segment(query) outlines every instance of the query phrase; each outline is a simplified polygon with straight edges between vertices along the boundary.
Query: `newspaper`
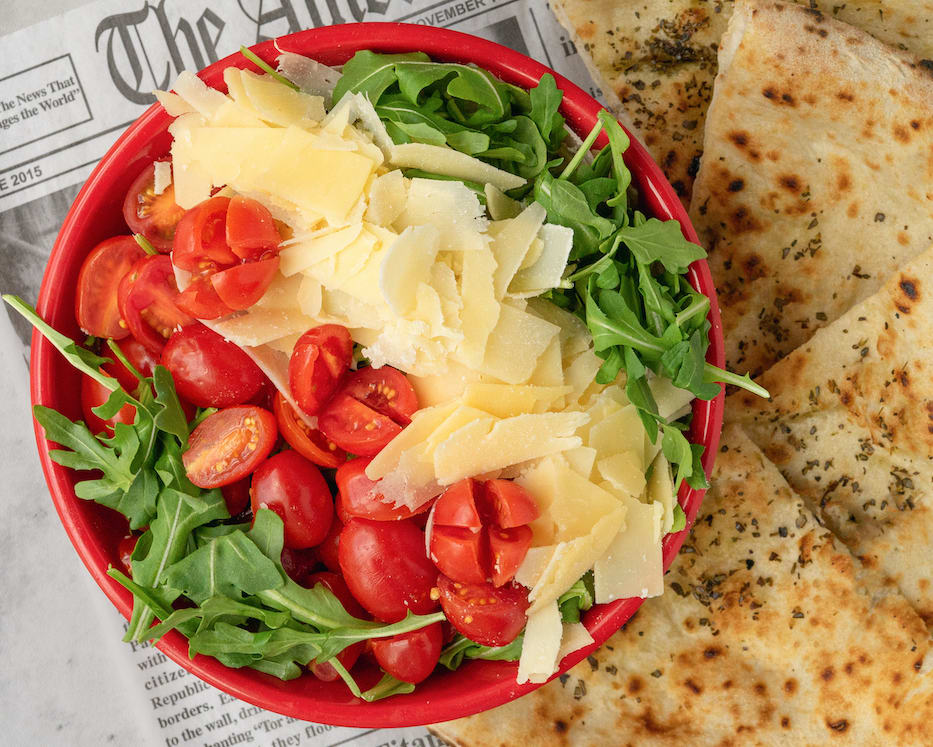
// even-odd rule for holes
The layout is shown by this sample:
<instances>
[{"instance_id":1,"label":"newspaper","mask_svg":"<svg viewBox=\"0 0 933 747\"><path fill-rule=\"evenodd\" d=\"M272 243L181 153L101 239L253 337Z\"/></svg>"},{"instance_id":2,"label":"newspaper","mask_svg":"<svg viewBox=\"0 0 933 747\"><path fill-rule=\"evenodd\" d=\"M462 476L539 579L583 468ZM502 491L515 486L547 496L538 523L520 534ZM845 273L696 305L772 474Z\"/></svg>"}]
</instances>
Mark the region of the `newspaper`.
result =
<instances>
[{"instance_id":1,"label":"newspaper","mask_svg":"<svg viewBox=\"0 0 933 747\"><path fill-rule=\"evenodd\" d=\"M241 47L311 27L365 21L396 21L458 29L495 41L543 62L595 95L601 97L569 38L543 0L278 0L161 0L155 1L99 0L0 39L0 235L0 289L35 302L47 258L61 222L85 178L123 130L153 102L152 89L169 89L176 75L184 69L199 69L234 52ZM237 744L291 745L435 747L443 743L423 728L392 730L358 730L311 723L274 714L238 700L193 677L151 646L120 644L117 664L126 668L132 687L125 697L139 702L152 721L138 733L152 735L156 744L228 747ZM103 633L118 642L123 621L111 607L101 613ZM30 329L19 318L11 318L27 360Z\"/></svg>"}]
</instances>

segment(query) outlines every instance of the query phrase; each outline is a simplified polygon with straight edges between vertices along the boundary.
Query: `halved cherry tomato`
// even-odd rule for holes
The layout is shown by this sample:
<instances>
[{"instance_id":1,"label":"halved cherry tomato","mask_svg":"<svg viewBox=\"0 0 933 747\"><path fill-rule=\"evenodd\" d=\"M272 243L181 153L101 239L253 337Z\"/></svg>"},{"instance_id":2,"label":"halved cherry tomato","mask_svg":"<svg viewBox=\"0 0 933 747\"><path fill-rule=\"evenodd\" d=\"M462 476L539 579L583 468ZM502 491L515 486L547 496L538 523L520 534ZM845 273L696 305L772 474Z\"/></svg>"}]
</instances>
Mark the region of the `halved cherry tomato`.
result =
<instances>
[{"instance_id":1,"label":"halved cherry tomato","mask_svg":"<svg viewBox=\"0 0 933 747\"><path fill-rule=\"evenodd\" d=\"M212 283L209 275L193 277L187 287L179 295L175 304L184 312L193 318L207 320L217 319L231 314L233 310L220 299Z\"/></svg>"},{"instance_id":2,"label":"halved cherry tomato","mask_svg":"<svg viewBox=\"0 0 933 747\"><path fill-rule=\"evenodd\" d=\"M438 663L443 641L443 631L440 623L435 623L417 630L387 638L371 638L372 649L377 662L386 672L399 680L416 684L424 680L431 674Z\"/></svg>"},{"instance_id":3,"label":"halved cherry tomato","mask_svg":"<svg viewBox=\"0 0 933 747\"><path fill-rule=\"evenodd\" d=\"M247 262L216 272L210 276L210 281L218 296L225 305L234 310L243 310L249 308L262 298L277 273L279 265L279 257L275 256L261 261Z\"/></svg>"},{"instance_id":4,"label":"halved cherry tomato","mask_svg":"<svg viewBox=\"0 0 933 747\"><path fill-rule=\"evenodd\" d=\"M351 453L363 456L374 456L401 431L401 427L387 416L376 412L361 402L346 394L338 392L319 414L318 424L322 433L340 447Z\"/></svg>"},{"instance_id":5,"label":"halved cherry tomato","mask_svg":"<svg viewBox=\"0 0 933 747\"><path fill-rule=\"evenodd\" d=\"M97 381L86 374L82 374L81 381L81 402L84 421L92 433L105 433L113 436L115 423L120 423L132 425L135 419L136 409L133 405L124 404L114 416L106 420L102 419L91 410L107 402L112 392Z\"/></svg>"},{"instance_id":6,"label":"halved cherry tomato","mask_svg":"<svg viewBox=\"0 0 933 747\"><path fill-rule=\"evenodd\" d=\"M428 502L414 510L401 506L397 507L390 503L385 503L382 496L378 491L378 483L371 480L365 475L365 469L372 460L369 458L359 457L344 463L336 471L336 481L338 489L337 504L338 513L350 518L357 517L380 521L392 521L406 519L429 510L432 504Z\"/></svg>"},{"instance_id":7,"label":"halved cherry tomato","mask_svg":"<svg viewBox=\"0 0 933 747\"><path fill-rule=\"evenodd\" d=\"M261 259L265 255L276 250L281 239L273 218L268 209L257 201L237 195L230 200L226 217L226 241L232 252L242 259L253 260Z\"/></svg>"},{"instance_id":8,"label":"halved cherry tomato","mask_svg":"<svg viewBox=\"0 0 933 747\"><path fill-rule=\"evenodd\" d=\"M233 517L237 516L245 511L250 503L250 481L247 476L235 482L221 487L221 491L229 513Z\"/></svg>"},{"instance_id":9,"label":"halved cherry tomato","mask_svg":"<svg viewBox=\"0 0 933 747\"><path fill-rule=\"evenodd\" d=\"M298 584L310 589L315 583L312 579L318 560L316 548L295 549L284 546L281 555L281 563L287 575Z\"/></svg>"},{"instance_id":10,"label":"halved cherry tomato","mask_svg":"<svg viewBox=\"0 0 933 747\"><path fill-rule=\"evenodd\" d=\"M159 360L154 354L133 337L119 341L119 348L132 366L144 377L151 377ZM124 390L132 395L139 386L139 380L116 357L110 350L104 350L103 354L113 359L113 363L106 364L102 367L107 373L117 378Z\"/></svg>"},{"instance_id":11,"label":"halved cherry tomato","mask_svg":"<svg viewBox=\"0 0 933 747\"><path fill-rule=\"evenodd\" d=\"M328 468L337 468L346 461L346 452L324 436L319 430L310 428L296 412L280 392L276 392L274 399L274 408L281 434L293 449L317 465Z\"/></svg>"},{"instance_id":12,"label":"halved cherry tomato","mask_svg":"<svg viewBox=\"0 0 933 747\"><path fill-rule=\"evenodd\" d=\"M480 530L473 530L456 527L434 525L430 540L430 557L432 561L443 574L454 580L468 584L483 584L487 580L489 564L489 550L486 533Z\"/></svg>"},{"instance_id":13,"label":"halved cherry tomato","mask_svg":"<svg viewBox=\"0 0 933 747\"><path fill-rule=\"evenodd\" d=\"M192 323L171 335L162 352L161 362L172 374L178 394L200 407L216 407L221 408L248 402L256 395L266 379L264 374L241 348L199 323Z\"/></svg>"},{"instance_id":14,"label":"halved cherry tomato","mask_svg":"<svg viewBox=\"0 0 933 747\"><path fill-rule=\"evenodd\" d=\"M388 366L377 368L368 366L351 373L341 390L379 413L387 416L402 427L410 423L411 417L418 408L417 396L411 384L402 372Z\"/></svg>"},{"instance_id":15,"label":"halved cherry tomato","mask_svg":"<svg viewBox=\"0 0 933 747\"><path fill-rule=\"evenodd\" d=\"M352 359L352 340L347 329L341 325L327 324L310 329L298 339L289 362L289 385L292 396L300 409L310 415L316 414L329 400L347 373Z\"/></svg>"},{"instance_id":16,"label":"halved cherry tomato","mask_svg":"<svg viewBox=\"0 0 933 747\"><path fill-rule=\"evenodd\" d=\"M121 565L123 569L128 576L132 576L132 569L131 564L132 556L140 535L129 534L121 539L118 545L117 550Z\"/></svg>"},{"instance_id":17,"label":"halved cherry tomato","mask_svg":"<svg viewBox=\"0 0 933 747\"><path fill-rule=\"evenodd\" d=\"M460 633L477 643L487 646L503 646L513 641L525 626L527 619L526 611L529 606L526 588L514 583L497 588L488 583L472 585L458 583L442 575L438 579L441 606L448 620Z\"/></svg>"},{"instance_id":18,"label":"halved cherry tomato","mask_svg":"<svg viewBox=\"0 0 933 747\"><path fill-rule=\"evenodd\" d=\"M233 483L253 472L272 450L277 438L276 420L272 413L255 406L244 405L222 409L204 419L190 435L188 448L182 456L188 478L197 486L203 488L221 487Z\"/></svg>"},{"instance_id":19,"label":"halved cherry tomato","mask_svg":"<svg viewBox=\"0 0 933 747\"><path fill-rule=\"evenodd\" d=\"M482 521L476 503L478 492L476 479L466 478L449 487L437 500L434 510L435 514L434 521L435 525L477 529L482 528Z\"/></svg>"},{"instance_id":20,"label":"halved cherry tomato","mask_svg":"<svg viewBox=\"0 0 933 747\"><path fill-rule=\"evenodd\" d=\"M505 529L515 528L532 522L540 516L540 512L534 498L522 487L511 480L501 479L487 480L484 486L485 494L485 504L489 517L489 521Z\"/></svg>"},{"instance_id":21,"label":"halved cherry tomato","mask_svg":"<svg viewBox=\"0 0 933 747\"><path fill-rule=\"evenodd\" d=\"M339 560L343 575L354 597L378 620L391 623L402 620L409 610L417 614L426 614L437 608L437 602L431 599L431 589L435 586L436 570L426 555L424 533L410 520L383 522L355 518L345 525L340 537L339 548Z\"/></svg>"},{"instance_id":22,"label":"halved cherry tomato","mask_svg":"<svg viewBox=\"0 0 933 747\"><path fill-rule=\"evenodd\" d=\"M488 527L488 538L491 560L490 566L492 582L495 587L500 587L511 581L524 559L532 543L533 533L528 525L507 529L502 529L495 527Z\"/></svg>"},{"instance_id":23,"label":"halved cherry tomato","mask_svg":"<svg viewBox=\"0 0 933 747\"><path fill-rule=\"evenodd\" d=\"M339 541L344 525L337 514L332 522L330 530L324 540L316 548L319 559L329 570L335 573L342 573L339 561Z\"/></svg>"},{"instance_id":24,"label":"halved cherry tomato","mask_svg":"<svg viewBox=\"0 0 933 747\"><path fill-rule=\"evenodd\" d=\"M147 255L131 236L118 236L103 241L94 248L83 262L78 277L75 301L75 313L78 324L85 333L103 338L121 339L129 335L129 330L123 321L118 303L118 289L123 278L134 266L136 262Z\"/></svg>"},{"instance_id":25,"label":"halved cherry tomato","mask_svg":"<svg viewBox=\"0 0 933 747\"><path fill-rule=\"evenodd\" d=\"M271 457L258 467L252 477L251 490L251 504L255 515L261 507L273 510L284 521L284 541L286 548L308 548L319 544L326 538L334 515L333 498L320 470L312 463L293 450L286 450Z\"/></svg>"},{"instance_id":26,"label":"halved cherry tomato","mask_svg":"<svg viewBox=\"0 0 933 747\"><path fill-rule=\"evenodd\" d=\"M241 260L229 247L226 240L226 219L230 198L226 197L213 197L200 203L186 212L178 224L173 243L172 261L176 266L197 274L202 274L215 271L220 268L236 264Z\"/></svg>"},{"instance_id":27,"label":"halved cherry tomato","mask_svg":"<svg viewBox=\"0 0 933 747\"><path fill-rule=\"evenodd\" d=\"M170 259L167 255L143 256L119 282L118 301L121 315L133 336L151 352L159 354L168 338L176 329L191 323L193 319L179 309L176 303L179 296Z\"/></svg>"},{"instance_id":28,"label":"halved cherry tomato","mask_svg":"<svg viewBox=\"0 0 933 747\"><path fill-rule=\"evenodd\" d=\"M170 184L161 194L155 194L154 174L155 163L148 165L133 182L126 194L123 205L123 216L132 233L141 233L159 252L169 252L172 248L176 227L186 211L175 203L174 186Z\"/></svg>"},{"instance_id":29,"label":"halved cherry tomato","mask_svg":"<svg viewBox=\"0 0 933 747\"><path fill-rule=\"evenodd\" d=\"M344 579L336 573L326 572L320 572L311 575L308 580L311 587L318 584L322 585L334 594L348 613L360 619L369 619L368 615L359 603L352 595ZM344 649L336 658L349 672L365 649L365 642L361 641ZM318 663L312 660L308 665L314 675L322 681L334 681L340 676L335 668L328 662Z\"/></svg>"}]
</instances>

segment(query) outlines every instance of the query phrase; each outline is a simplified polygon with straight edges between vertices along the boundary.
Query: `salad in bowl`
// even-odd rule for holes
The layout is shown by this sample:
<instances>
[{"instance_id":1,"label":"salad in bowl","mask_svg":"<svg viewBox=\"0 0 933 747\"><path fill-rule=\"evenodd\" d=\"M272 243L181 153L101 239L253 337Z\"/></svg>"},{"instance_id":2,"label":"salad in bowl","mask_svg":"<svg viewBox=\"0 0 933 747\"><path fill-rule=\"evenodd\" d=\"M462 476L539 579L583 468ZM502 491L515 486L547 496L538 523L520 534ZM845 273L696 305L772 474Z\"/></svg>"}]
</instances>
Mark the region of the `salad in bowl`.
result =
<instances>
[{"instance_id":1,"label":"salad in bowl","mask_svg":"<svg viewBox=\"0 0 933 747\"><path fill-rule=\"evenodd\" d=\"M158 641L178 662L236 695L282 713L333 723L395 725L443 720L496 705L543 683L607 638L643 599L663 592L663 573L699 503L717 439L722 383L757 387L707 361L718 320L710 283L697 290L704 254L687 226L651 208L660 198L630 161L636 146L608 112L591 109L588 122L563 99L569 85L541 69L522 80L490 42L470 41L486 54L463 63L447 46L464 35L433 30L432 56L367 42L365 33L327 52L328 29L260 48L214 66L204 78L184 72L149 115L152 132L121 203L124 226L70 257L73 311L51 301L48 275L37 313L17 298L5 299L37 327L34 394L40 449L60 511L86 564L128 615L127 641ZM76 370L67 394L49 373L53 348ZM107 550L88 514L71 516L83 502L105 517ZM73 210L87 212L91 199L82 194Z\"/></svg>"}]
</instances>

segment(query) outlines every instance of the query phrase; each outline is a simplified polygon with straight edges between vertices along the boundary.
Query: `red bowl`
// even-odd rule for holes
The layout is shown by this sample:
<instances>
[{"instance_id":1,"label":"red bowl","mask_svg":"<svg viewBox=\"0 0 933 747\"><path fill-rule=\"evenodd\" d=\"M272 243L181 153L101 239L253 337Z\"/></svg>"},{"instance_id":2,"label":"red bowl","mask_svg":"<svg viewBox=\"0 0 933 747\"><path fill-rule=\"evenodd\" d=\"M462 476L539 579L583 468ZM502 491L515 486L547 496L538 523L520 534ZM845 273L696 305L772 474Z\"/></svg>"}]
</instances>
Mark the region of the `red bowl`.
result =
<instances>
[{"instance_id":1,"label":"red bowl","mask_svg":"<svg viewBox=\"0 0 933 747\"><path fill-rule=\"evenodd\" d=\"M285 715L327 724L366 727L396 727L445 721L495 707L531 691L538 685L516 685L517 662L468 661L456 672L438 672L410 693L369 704L353 699L342 682L324 683L309 675L287 683L250 669L231 669L208 657L188 658L186 638L173 631L156 644L167 656L195 675L237 698ZM81 336L74 315L75 280L84 257L100 240L126 231L121 209L123 197L131 182L147 163L168 153L170 117L157 105L147 110L117 141L90 176L67 215L52 252L39 295L37 312L56 328L79 340ZM388 52L423 51L438 60L477 63L509 83L528 88L535 85L543 74L551 71L564 95L561 110L571 128L582 136L591 129L602 106L574 84L534 60L495 43L458 32L408 24L370 23L326 27L286 36L276 41L280 49L307 55L329 65L341 65L360 49ZM127 529L123 518L110 510L74 497L75 473L50 461L50 444L37 424L36 433L42 466L57 510L76 550L98 584L125 618L130 616L132 595L105 574L109 565L119 566L117 544ZM32 402L59 410L73 419L80 418L79 375L44 338L34 333L31 364ZM643 210L661 219L677 219L689 241L699 240L675 192L641 144L633 138L625 157L641 196ZM643 600L630 599L593 607L583 620L597 644L568 655L560 664L562 673L592 652L632 616ZM718 447L723 411L723 394L713 401L695 403L691 439L705 446L703 465L709 475ZM707 359L716 366L724 365L722 333L714 285L705 260L691 265L689 276L692 285L710 298L711 343ZM225 90L221 73L226 66L254 67L238 53L206 68L200 75L210 85ZM683 486L679 498L691 526L704 494ZM684 531L666 537L663 544L664 569L668 568L686 536ZM252 47L260 57L272 61L278 52L271 41Z\"/></svg>"}]
</instances>

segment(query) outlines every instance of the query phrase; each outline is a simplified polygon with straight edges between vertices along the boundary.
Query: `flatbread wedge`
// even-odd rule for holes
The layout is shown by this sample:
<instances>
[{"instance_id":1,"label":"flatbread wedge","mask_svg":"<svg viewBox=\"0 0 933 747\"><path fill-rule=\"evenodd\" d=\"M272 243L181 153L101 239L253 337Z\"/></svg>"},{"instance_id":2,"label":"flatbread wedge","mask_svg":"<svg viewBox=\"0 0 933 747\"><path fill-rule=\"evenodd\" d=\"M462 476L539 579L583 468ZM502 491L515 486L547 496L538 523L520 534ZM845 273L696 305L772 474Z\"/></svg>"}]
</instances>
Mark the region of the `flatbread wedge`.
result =
<instances>
[{"instance_id":1,"label":"flatbread wedge","mask_svg":"<svg viewBox=\"0 0 933 747\"><path fill-rule=\"evenodd\" d=\"M490 712L433 727L442 737L462 747L505 745L579 745L860 744L929 744L929 721L933 714L933 654L925 626L902 597L867 578L856 559L824 529L769 462L736 426L725 430L713 482L691 536L668 575L664 596L646 603L631 622L585 662L534 693Z\"/></svg>"},{"instance_id":2,"label":"flatbread wedge","mask_svg":"<svg viewBox=\"0 0 933 747\"><path fill-rule=\"evenodd\" d=\"M703 146L704 121L717 69L716 48L732 13L733 0L554 0L551 5L560 22L568 29L584 62L601 88L612 110L642 141L668 177L687 206ZM933 0L858 0L844 3L832 0L800 0L803 4L860 28L896 48L912 51L922 58L933 58Z\"/></svg>"},{"instance_id":3,"label":"flatbread wedge","mask_svg":"<svg viewBox=\"0 0 933 747\"><path fill-rule=\"evenodd\" d=\"M933 65L892 49L859 30L799 6L739 0L722 44L716 89L707 120L704 156L693 195L691 218L708 251L723 313L727 366L757 375L856 303L875 292L893 271L933 242Z\"/></svg>"},{"instance_id":4,"label":"flatbread wedge","mask_svg":"<svg viewBox=\"0 0 933 747\"><path fill-rule=\"evenodd\" d=\"M739 393L727 398L726 419L743 425L749 435L777 465L792 486L818 511L827 525L861 558L863 563L893 579L924 620L933 627L933 562L930 557L933 546L933 247L896 272L878 292L820 331L807 343L767 371L760 381L772 394L770 402Z\"/></svg>"}]
</instances>

